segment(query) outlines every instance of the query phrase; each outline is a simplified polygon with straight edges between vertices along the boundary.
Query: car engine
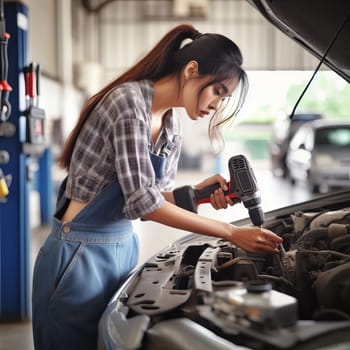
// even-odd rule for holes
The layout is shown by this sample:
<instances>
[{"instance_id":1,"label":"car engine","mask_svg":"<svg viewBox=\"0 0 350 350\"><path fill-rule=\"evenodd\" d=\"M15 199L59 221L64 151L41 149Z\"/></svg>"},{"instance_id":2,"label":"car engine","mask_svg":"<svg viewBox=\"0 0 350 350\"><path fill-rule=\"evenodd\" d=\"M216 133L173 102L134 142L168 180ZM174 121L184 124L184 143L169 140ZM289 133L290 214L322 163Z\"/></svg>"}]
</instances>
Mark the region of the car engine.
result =
<instances>
[{"instance_id":1,"label":"car engine","mask_svg":"<svg viewBox=\"0 0 350 350\"><path fill-rule=\"evenodd\" d=\"M279 254L258 255L248 253L223 240L194 234L181 239L152 258L126 283L120 294L109 307L113 317L108 322L108 331L118 335L113 337L116 348L131 349L280 349L335 349L335 343L345 349L350 347L350 207L338 209L329 207L324 209L295 211L288 214L275 215L266 222L265 227L280 235L283 239ZM125 330L121 335L120 328Z\"/></svg>"}]
</instances>

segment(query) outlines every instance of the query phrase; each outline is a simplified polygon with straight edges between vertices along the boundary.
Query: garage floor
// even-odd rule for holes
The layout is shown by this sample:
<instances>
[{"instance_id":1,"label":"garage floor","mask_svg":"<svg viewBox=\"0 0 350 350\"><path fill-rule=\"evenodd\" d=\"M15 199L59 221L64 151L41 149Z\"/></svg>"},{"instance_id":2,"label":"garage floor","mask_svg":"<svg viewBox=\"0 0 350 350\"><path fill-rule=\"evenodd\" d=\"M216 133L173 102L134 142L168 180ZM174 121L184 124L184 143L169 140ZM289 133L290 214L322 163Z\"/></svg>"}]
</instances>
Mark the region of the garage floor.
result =
<instances>
[{"instance_id":1,"label":"garage floor","mask_svg":"<svg viewBox=\"0 0 350 350\"><path fill-rule=\"evenodd\" d=\"M34 349L33 345L31 327L31 322L26 322L22 323L18 323L10 324L8 323L4 324L0 324L0 350L15 350L19 349L26 350L32 350Z\"/></svg>"}]
</instances>

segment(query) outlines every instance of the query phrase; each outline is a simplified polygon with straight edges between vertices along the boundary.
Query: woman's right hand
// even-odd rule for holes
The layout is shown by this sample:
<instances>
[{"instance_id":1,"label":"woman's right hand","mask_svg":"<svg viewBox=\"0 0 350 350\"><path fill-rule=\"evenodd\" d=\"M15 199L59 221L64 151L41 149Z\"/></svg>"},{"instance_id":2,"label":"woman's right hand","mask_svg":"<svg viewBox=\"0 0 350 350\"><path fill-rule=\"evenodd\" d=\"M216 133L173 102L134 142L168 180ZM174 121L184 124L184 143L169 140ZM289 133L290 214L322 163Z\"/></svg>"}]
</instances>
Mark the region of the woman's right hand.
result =
<instances>
[{"instance_id":1,"label":"woman's right hand","mask_svg":"<svg viewBox=\"0 0 350 350\"><path fill-rule=\"evenodd\" d=\"M229 239L236 245L246 251L253 253L279 253L278 246L283 241L282 238L277 235L271 231L263 228L257 227L241 227L230 225L232 226L230 238Z\"/></svg>"},{"instance_id":2,"label":"woman's right hand","mask_svg":"<svg viewBox=\"0 0 350 350\"><path fill-rule=\"evenodd\" d=\"M214 192L210 194L210 202L213 208L217 210L221 209L225 209L229 206L235 205L233 201L229 196L225 196L224 191L228 191L227 183L226 179L219 174L214 175L209 177L204 180L200 183L194 186L195 189L200 190L215 184L219 184L221 186L214 191Z\"/></svg>"}]
</instances>

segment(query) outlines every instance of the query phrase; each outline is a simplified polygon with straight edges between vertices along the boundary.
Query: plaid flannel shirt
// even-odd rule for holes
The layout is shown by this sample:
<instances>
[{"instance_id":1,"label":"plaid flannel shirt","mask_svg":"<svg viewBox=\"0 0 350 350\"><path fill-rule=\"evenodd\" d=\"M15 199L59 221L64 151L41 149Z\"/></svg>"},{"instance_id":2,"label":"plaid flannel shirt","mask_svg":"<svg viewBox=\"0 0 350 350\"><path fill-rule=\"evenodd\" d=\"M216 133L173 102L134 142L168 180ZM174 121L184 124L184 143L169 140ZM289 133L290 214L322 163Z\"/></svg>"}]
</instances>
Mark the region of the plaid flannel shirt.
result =
<instances>
[{"instance_id":1,"label":"plaid flannel shirt","mask_svg":"<svg viewBox=\"0 0 350 350\"><path fill-rule=\"evenodd\" d=\"M164 118L161 134L154 145L151 140L151 106L154 92L153 83L147 80L137 82L124 83L112 90L91 112L82 129L75 145L69 170L69 174L65 193L66 197L78 201L89 202L110 183L118 181L121 187L125 200L124 214L130 219L139 218L161 207L165 201L160 191L171 191L174 182L181 146L180 126L178 120L171 109ZM157 154L168 140L173 140L174 146L168 157L166 175L160 183L156 183L155 175L150 157L150 151Z\"/></svg>"}]
</instances>

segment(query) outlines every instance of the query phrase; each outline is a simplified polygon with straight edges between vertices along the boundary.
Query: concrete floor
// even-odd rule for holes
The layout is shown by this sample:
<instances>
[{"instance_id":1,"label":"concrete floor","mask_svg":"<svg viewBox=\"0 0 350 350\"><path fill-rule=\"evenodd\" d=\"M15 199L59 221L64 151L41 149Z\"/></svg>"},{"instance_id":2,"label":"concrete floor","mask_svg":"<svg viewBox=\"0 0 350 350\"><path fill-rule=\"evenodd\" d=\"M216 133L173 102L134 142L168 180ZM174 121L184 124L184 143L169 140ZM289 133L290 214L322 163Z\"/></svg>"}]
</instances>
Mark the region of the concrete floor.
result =
<instances>
[{"instance_id":1,"label":"concrete floor","mask_svg":"<svg viewBox=\"0 0 350 350\"><path fill-rule=\"evenodd\" d=\"M31 323L29 322L25 322L21 323L8 323L0 325L0 350L15 350L19 349L26 350L30 350L34 349L32 340Z\"/></svg>"},{"instance_id":2,"label":"concrete floor","mask_svg":"<svg viewBox=\"0 0 350 350\"><path fill-rule=\"evenodd\" d=\"M260 188L263 208L266 211L272 210L278 207L310 199L310 195L306 189L302 187L291 188L287 182L278 178L274 178L268 168L268 163L256 164L252 164ZM136 221L134 225L136 233L138 232L141 243L140 259L139 264L141 264L151 256L172 242L187 234L186 232L150 222L144 222ZM0 323L0 350L33 350L31 322L22 322L20 323ZM247 211L243 205L239 204L225 210L216 211L207 204L199 206L199 214L208 216L230 222L247 216ZM49 227L41 227L35 220L35 216L30 215L33 217L31 236L31 265L34 261L39 248L49 232ZM204 173L187 171L178 173L176 186L180 186L186 184L195 184L199 182L209 174ZM35 213L37 204L34 197L30 207Z\"/></svg>"}]
</instances>

